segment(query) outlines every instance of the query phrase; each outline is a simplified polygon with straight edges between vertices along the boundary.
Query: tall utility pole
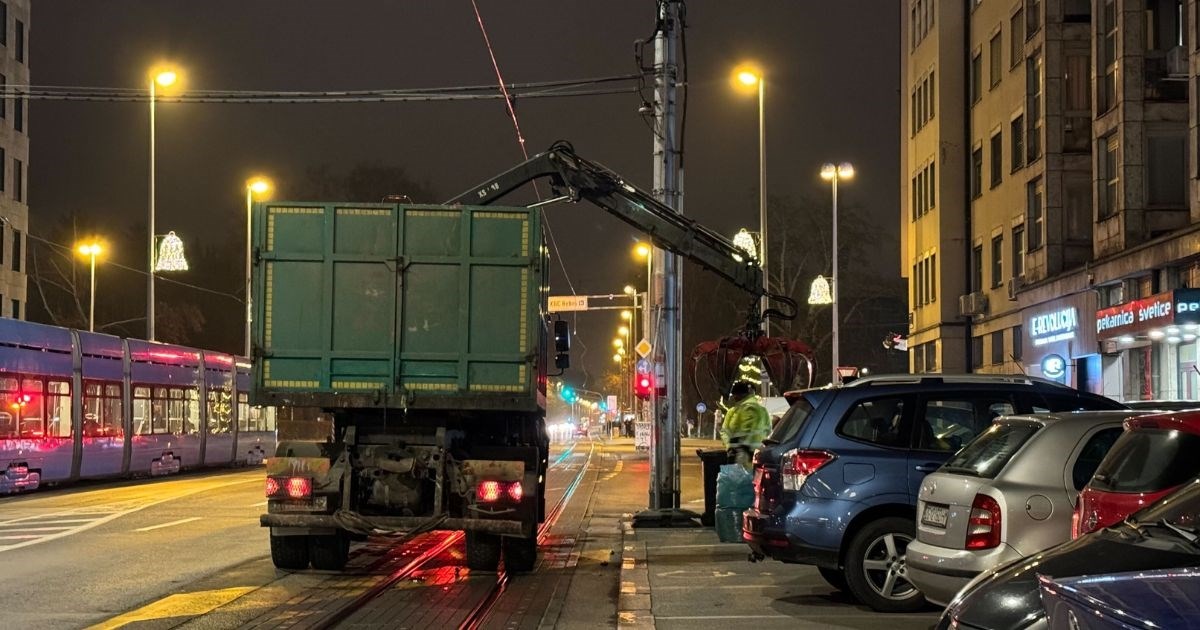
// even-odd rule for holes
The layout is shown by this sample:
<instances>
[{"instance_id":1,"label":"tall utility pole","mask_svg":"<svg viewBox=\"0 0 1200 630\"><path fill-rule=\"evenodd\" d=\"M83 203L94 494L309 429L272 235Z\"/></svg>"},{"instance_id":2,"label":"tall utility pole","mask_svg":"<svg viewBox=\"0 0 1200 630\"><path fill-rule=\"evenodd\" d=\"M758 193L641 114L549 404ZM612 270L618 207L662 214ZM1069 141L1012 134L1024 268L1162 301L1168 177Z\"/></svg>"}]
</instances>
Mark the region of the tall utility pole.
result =
<instances>
[{"instance_id":1,"label":"tall utility pole","mask_svg":"<svg viewBox=\"0 0 1200 630\"><path fill-rule=\"evenodd\" d=\"M656 322L655 364L663 366L665 396L655 396L653 400L654 420L651 433L649 509L635 516L635 526L672 525L696 516L680 510L680 436L682 363L681 264L677 256L655 248L654 255L653 326ZM653 162L654 166L653 193L657 199L679 212L681 208L678 165L679 151L676 111L676 84L678 76L678 40L681 28L681 2L677 0L660 0L657 5L659 27L655 37L654 133Z\"/></svg>"}]
</instances>

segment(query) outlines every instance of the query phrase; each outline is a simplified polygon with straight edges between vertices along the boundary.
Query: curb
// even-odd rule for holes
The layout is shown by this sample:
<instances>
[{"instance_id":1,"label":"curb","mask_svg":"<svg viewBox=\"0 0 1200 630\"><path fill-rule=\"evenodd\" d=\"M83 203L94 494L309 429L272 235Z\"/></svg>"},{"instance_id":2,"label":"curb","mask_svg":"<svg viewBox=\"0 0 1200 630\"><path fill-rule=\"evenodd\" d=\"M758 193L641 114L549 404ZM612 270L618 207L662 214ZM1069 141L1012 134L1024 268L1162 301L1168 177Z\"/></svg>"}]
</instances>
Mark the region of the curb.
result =
<instances>
[{"instance_id":1,"label":"curb","mask_svg":"<svg viewBox=\"0 0 1200 630\"><path fill-rule=\"evenodd\" d=\"M634 532L632 526L632 514L624 514L622 518L622 556L620 573L617 612L617 627L621 629L654 629L656 626L652 612L646 547L645 543L634 540Z\"/></svg>"}]
</instances>

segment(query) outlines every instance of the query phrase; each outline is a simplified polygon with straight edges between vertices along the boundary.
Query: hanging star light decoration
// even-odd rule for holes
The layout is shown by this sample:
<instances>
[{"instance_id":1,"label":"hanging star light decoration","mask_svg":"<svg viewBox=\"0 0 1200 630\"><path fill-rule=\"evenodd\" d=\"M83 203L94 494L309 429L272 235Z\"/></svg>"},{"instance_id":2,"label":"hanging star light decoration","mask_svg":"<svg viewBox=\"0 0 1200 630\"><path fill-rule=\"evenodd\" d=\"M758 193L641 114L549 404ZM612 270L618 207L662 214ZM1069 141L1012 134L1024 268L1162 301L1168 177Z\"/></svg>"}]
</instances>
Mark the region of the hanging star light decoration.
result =
<instances>
[{"instance_id":1,"label":"hanging star light decoration","mask_svg":"<svg viewBox=\"0 0 1200 630\"><path fill-rule=\"evenodd\" d=\"M189 267L184 254L183 242L172 230L161 240L155 266L155 271L187 271Z\"/></svg>"}]
</instances>

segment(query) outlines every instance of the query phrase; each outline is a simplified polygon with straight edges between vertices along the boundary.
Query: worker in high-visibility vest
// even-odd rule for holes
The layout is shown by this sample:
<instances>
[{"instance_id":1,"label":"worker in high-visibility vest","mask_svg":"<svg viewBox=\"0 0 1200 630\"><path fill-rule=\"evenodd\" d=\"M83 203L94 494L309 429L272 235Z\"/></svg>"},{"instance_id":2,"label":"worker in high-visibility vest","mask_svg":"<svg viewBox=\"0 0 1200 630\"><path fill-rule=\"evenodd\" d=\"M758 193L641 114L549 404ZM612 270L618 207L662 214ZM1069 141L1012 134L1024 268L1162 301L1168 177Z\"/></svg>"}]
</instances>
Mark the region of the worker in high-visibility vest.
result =
<instances>
[{"instance_id":1,"label":"worker in high-visibility vest","mask_svg":"<svg viewBox=\"0 0 1200 630\"><path fill-rule=\"evenodd\" d=\"M730 394L732 405L725 415L721 433L724 444L733 454L736 462L741 464L749 470L752 466L752 455L754 450L761 446L763 441L771 432L771 423L770 416L749 382L739 381L732 386Z\"/></svg>"}]
</instances>

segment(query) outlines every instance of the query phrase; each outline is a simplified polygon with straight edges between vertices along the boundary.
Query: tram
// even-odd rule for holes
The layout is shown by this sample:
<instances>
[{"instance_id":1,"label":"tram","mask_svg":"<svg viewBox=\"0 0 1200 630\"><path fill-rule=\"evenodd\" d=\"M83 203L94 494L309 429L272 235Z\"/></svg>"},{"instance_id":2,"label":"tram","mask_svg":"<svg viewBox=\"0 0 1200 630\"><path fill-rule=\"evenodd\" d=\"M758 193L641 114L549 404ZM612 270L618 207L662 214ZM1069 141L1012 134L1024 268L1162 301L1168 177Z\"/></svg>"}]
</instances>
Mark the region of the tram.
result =
<instances>
[{"instance_id":1,"label":"tram","mask_svg":"<svg viewBox=\"0 0 1200 630\"><path fill-rule=\"evenodd\" d=\"M191 468L259 465L274 451L276 440L275 410L249 406L250 363L243 358L221 353L9 319L0 319L0 494L37 489L40 485L65 483L86 479L162 475Z\"/></svg>"}]
</instances>

